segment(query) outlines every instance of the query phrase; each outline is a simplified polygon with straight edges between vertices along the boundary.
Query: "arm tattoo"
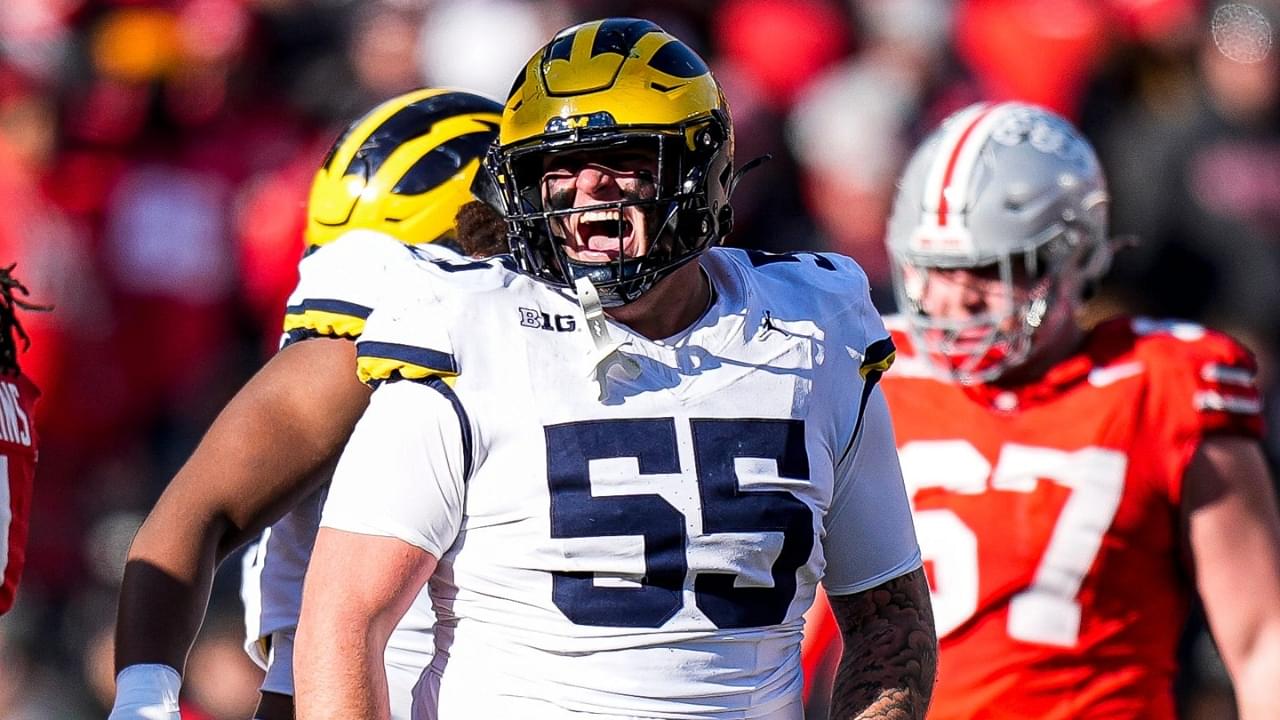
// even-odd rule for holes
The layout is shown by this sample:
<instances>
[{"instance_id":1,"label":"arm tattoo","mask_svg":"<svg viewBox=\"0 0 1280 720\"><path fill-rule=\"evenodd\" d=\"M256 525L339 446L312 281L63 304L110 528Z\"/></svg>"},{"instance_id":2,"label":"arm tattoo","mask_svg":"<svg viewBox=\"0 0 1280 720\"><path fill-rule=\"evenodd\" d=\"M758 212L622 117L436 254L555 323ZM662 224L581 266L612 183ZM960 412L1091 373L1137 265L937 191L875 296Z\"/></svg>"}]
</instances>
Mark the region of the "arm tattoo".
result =
<instances>
[{"instance_id":1,"label":"arm tattoo","mask_svg":"<svg viewBox=\"0 0 1280 720\"><path fill-rule=\"evenodd\" d=\"M834 615L841 629L844 649L834 683L831 718L835 720L919 720L924 717L932 694L937 664L937 645L927 583L923 570L917 570L864 592L829 598Z\"/></svg>"}]
</instances>

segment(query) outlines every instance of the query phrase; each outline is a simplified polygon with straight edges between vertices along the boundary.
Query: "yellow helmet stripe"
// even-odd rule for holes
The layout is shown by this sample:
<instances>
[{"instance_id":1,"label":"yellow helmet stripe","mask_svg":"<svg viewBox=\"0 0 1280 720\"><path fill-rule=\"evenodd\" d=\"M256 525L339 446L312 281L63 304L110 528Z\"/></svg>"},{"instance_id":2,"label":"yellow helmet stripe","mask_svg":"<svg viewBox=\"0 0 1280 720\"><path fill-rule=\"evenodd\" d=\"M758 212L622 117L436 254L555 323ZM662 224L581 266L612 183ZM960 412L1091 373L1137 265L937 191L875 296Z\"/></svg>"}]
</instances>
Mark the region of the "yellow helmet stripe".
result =
<instances>
[{"instance_id":1,"label":"yellow helmet stripe","mask_svg":"<svg viewBox=\"0 0 1280 720\"><path fill-rule=\"evenodd\" d=\"M393 137L418 138L427 138L435 134L437 125L470 120L459 115L465 114L491 114L489 101L479 97L460 93L442 94L438 92L425 99L404 104L382 122L375 125L370 124L363 136L367 140L380 134ZM369 178L375 177L392 154L411 143L405 142L396 147L383 142L367 143L363 140L359 143L350 143L355 149L348 161L349 165L341 165L344 175L353 171L356 158L363 159L362 173ZM478 126L476 130L484 130L483 126ZM430 97L440 97L433 102Z\"/></svg>"},{"instance_id":2,"label":"yellow helmet stripe","mask_svg":"<svg viewBox=\"0 0 1280 720\"><path fill-rule=\"evenodd\" d=\"M359 120L351 125L347 133L334 144L332 153L323 164L322 169L340 168L343 175L366 139L378 128L409 105L445 92L439 89L424 89L405 94L381 103ZM353 137L361 138L359 142L350 142Z\"/></svg>"}]
</instances>

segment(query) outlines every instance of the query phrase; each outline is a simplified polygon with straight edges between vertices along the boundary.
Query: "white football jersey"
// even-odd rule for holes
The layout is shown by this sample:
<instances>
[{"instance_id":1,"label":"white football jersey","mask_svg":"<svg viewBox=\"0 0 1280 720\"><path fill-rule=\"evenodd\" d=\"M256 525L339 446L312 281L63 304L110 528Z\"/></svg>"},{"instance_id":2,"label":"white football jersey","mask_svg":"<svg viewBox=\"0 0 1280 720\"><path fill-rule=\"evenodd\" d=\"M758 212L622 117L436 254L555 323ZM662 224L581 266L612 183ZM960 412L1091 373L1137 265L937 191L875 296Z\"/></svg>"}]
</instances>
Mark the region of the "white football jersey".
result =
<instances>
[{"instance_id":1,"label":"white football jersey","mask_svg":"<svg viewBox=\"0 0 1280 720\"><path fill-rule=\"evenodd\" d=\"M399 538L440 558L429 586L437 610L436 658L415 699L414 717L629 718L802 718L800 644L803 619L820 578L833 595L869 589L921 566L885 403L874 382L892 359L892 345L868 296L865 274L847 257L822 254L775 255L714 248L699 259L715 290L712 305L688 330L655 342L610 321L609 333L622 343L605 380L596 378L595 348L574 295L506 270L497 262L475 263L397 303L379 305L357 345L362 378L378 386L338 465L321 524L346 531Z\"/></svg>"},{"instance_id":2,"label":"white football jersey","mask_svg":"<svg viewBox=\"0 0 1280 720\"><path fill-rule=\"evenodd\" d=\"M344 338L354 341L362 335L367 316L387 298L400 298L441 272L433 261L447 261L450 267L468 262L464 257L439 245L407 246L388 236L371 231L354 231L308 255L299 265L299 282L289 299L284 322L282 346L310 338ZM246 651L268 673L262 689L285 694L293 693L292 670L287 646L272 649L267 641L274 634L289 642L299 617L303 580L314 542L327 486L323 486L273 525L245 555L241 594L245 605ZM395 718L407 718L411 688L432 656L434 646L430 633L435 620L426 595L407 612L392 638L387 653Z\"/></svg>"}]
</instances>

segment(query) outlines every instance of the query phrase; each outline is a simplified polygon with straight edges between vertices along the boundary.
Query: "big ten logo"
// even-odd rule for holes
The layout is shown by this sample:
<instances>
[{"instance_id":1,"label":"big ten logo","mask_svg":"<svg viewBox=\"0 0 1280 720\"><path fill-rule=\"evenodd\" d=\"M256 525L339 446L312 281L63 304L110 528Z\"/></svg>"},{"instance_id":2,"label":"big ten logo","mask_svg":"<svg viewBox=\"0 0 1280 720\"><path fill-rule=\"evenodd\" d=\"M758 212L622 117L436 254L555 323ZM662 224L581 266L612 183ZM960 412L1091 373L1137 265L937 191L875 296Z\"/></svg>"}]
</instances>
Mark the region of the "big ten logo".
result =
<instances>
[{"instance_id":1,"label":"big ten logo","mask_svg":"<svg viewBox=\"0 0 1280 720\"><path fill-rule=\"evenodd\" d=\"M521 307L519 310L521 318L520 326L546 330L553 330L557 332L573 332L576 328L576 318L572 315L553 315L534 309Z\"/></svg>"}]
</instances>

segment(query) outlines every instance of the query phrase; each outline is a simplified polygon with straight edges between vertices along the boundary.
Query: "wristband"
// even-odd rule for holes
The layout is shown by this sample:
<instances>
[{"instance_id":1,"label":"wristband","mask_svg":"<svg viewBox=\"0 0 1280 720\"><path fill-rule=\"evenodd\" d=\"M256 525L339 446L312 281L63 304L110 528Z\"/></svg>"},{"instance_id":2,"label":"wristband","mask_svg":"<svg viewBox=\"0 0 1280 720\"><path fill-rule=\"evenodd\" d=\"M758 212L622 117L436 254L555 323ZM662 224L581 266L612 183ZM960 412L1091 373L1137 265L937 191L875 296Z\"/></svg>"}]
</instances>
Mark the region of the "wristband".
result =
<instances>
[{"instance_id":1,"label":"wristband","mask_svg":"<svg viewBox=\"0 0 1280 720\"><path fill-rule=\"evenodd\" d=\"M115 704L108 720L180 720L178 699L182 680L174 668L161 664L135 664L125 668L117 675Z\"/></svg>"}]
</instances>

